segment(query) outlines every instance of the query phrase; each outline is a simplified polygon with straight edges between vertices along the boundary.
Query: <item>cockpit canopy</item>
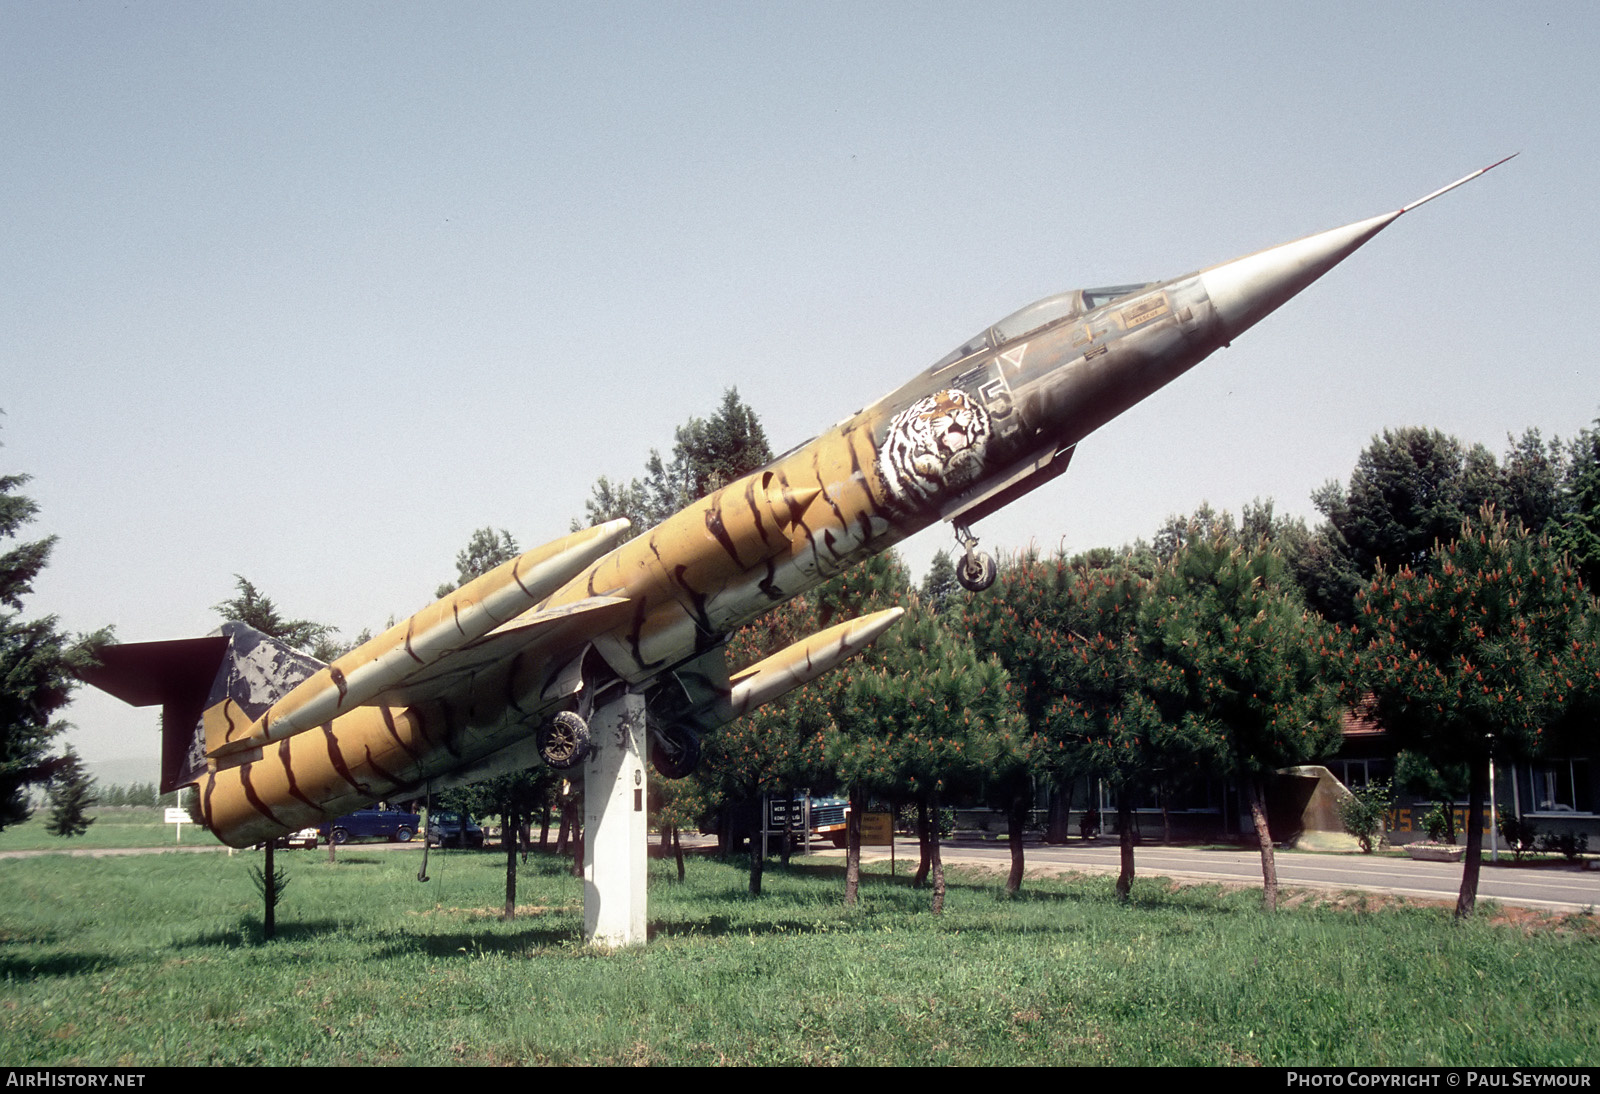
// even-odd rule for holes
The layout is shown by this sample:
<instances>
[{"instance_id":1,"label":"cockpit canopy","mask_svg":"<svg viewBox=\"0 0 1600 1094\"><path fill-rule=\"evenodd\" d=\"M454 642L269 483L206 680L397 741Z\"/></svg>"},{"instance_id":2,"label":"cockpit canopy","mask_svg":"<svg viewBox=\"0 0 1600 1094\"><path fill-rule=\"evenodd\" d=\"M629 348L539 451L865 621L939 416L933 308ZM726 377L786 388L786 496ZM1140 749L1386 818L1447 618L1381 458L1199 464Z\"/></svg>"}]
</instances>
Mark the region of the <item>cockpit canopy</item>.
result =
<instances>
[{"instance_id":1,"label":"cockpit canopy","mask_svg":"<svg viewBox=\"0 0 1600 1094\"><path fill-rule=\"evenodd\" d=\"M1117 299L1137 293L1155 283L1145 283L1069 291L1041 299L1013 313L969 340L931 366L933 372L973 355L1035 333L1061 321L1076 318Z\"/></svg>"}]
</instances>

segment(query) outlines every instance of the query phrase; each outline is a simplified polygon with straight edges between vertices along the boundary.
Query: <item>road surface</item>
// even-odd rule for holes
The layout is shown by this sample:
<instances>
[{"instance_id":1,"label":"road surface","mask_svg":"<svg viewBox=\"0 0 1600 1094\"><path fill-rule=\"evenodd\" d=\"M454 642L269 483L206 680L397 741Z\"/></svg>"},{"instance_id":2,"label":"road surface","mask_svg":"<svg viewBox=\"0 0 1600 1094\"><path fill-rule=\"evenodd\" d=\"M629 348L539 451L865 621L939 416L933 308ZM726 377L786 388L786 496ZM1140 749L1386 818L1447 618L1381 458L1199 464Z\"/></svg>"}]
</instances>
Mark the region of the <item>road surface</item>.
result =
<instances>
[{"instance_id":1,"label":"road surface","mask_svg":"<svg viewBox=\"0 0 1600 1094\"><path fill-rule=\"evenodd\" d=\"M1361 890L1454 903L1460 887L1462 865L1358 854L1325 854L1279 850L1275 857L1281 886L1335 890ZM1555 912L1591 912L1600 907L1600 872L1563 863L1511 866L1509 854L1502 854L1502 865L1491 864L1486 850L1478 892L1479 899ZM1223 850L1142 844L1135 851L1136 877L1164 876L1185 882L1261 885L1262 878L1259 852L1252 850ZM1057 846L1028 842L1024 857L1029 872L1074 872L1115 875L1119 870L1120 849L1110 839ZM1008 870L1009 850L1005 843L958 836L943 843L942 857L946 865L961 864ZM916 840L898 839L895 857L913 868L917 859ZM890 857L887 847L864 848L867 861L885 861ZM828 850L824 854L842 856L844 852Z\"/></svg>"}]
</instances>

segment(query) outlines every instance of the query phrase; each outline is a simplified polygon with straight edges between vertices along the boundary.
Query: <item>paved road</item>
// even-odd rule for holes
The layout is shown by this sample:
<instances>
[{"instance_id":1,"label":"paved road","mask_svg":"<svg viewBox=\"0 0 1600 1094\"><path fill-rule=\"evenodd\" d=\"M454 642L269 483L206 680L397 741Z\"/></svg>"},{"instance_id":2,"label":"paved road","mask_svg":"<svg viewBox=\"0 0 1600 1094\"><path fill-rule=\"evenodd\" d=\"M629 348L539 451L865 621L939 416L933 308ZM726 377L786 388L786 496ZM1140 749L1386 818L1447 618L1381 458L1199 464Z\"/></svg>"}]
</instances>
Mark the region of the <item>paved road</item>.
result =
<instances>
[{"instance_id":1,"label":"paved road","mask_svg":"<svg viewBox=\"0 0 1600 1094\"><path fill-rule=\"evenodd\" d=\"M1422 862L1387 857L1278 851L1276 860L1280 883L1285 886L1345 890L1359 889L1454 903L1461 883L1461 864ZM1479 899L1563 913L1600 908L1600 871L1582 870L1565 864L1517 867L1490 864L1486 857L1480 877ZM1145 845L1136 850L1136 871L1140 877L1163 876L1193 882L1261 884L1260 856L1256 851L1215 850ZM1119 848L1108 840L1060 847L1029 843L1025 860L1029 869L1115 875L1119 870ZM944 862L1008 869L1009 852L1005 845L957 838L944 844ZM917 855L915 840L897 840L895 857L914 865ZM874 847L863 852L870 861L888 860L888 850Z\"/></svg>"},{"instance_id":2,"label":"paved road","mask_svg":"<svg viewBox=\"0 0 1600 1094\"><path fill-rule=\"evenodd\" d=\"M1461 865L1392 858L1279 851L1276 858L1280 884L1291 887L1372 891L1453 904L1460 886ZM1495 866L1486 860L1480 877L1479 898L1554 912L1591 911L1600 907L1600 871L1578 869L1561 863L1529 867ZM1140 877L1164 876L1189 882L1261 885L1260 859L1256 851L1218 850L1145 845L1136 850L1136 869ZM1030 842L1025 852L1028 872L1074 872L1115 875L1119 869L1119 850L1111 840L1059 847ZM1003 870L1009 868L1009 852L1004 844L958 837L944 843L944 862ZM155 849L90 849L2 852L0 859L64 853L82 856L105 856L170 852L227 851L223 846L177 846ZM370 843L347 845L342 851L421 850L420 840L409 844ZM897 839L895 856L911 870L917 858L916 841ZM716 843L711 837L684 838L685 849L710 850ZM867 861L887 861L890 853L881 847L864 850ZM843 850L823 849L821 856L843 858Z\"/></svg>"}]
</instances>

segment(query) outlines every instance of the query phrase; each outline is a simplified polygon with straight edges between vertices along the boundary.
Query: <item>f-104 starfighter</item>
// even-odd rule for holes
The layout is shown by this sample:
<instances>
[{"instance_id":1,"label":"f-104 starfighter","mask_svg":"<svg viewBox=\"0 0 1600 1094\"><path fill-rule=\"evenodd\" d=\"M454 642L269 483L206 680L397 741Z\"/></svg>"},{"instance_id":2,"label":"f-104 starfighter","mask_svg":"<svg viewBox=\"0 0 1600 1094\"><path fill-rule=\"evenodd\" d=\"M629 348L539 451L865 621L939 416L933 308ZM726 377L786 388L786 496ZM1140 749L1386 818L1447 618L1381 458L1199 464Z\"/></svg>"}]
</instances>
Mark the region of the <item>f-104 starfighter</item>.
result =
<instances>
[{"instance_id":1,"label":"f-104 starfighter","mask_svg":"<svg viewBox=\"0 0 1600 1094\"><path fill-rule=\"evenodd\" d=\"M407 796L533 765L575 766L588 754L588 716L611 695L643 696L652 761L669 778L693 768L701 734L829 670L883 632L901 612L897 608L841 623L753 665L729 669L723 651L732 630L940 519L951 523L964 549L957 576L970 589L991 583L996 564L978 549L970 525L1062 473L1083 438L1244 333L1408 211L1489 170L1488 166L1405 207L1165 281L1065 292L1035 302L984 328L895 391L754 472L708 495L637 537L622 520L567 536L500 566L328 665L236 623L207 638L109 646L89 681L132 703L163 705L163 791L196 784L203 818L226 843L243 846L323 821L379 799Z\"/></svg>"}]
</instances>

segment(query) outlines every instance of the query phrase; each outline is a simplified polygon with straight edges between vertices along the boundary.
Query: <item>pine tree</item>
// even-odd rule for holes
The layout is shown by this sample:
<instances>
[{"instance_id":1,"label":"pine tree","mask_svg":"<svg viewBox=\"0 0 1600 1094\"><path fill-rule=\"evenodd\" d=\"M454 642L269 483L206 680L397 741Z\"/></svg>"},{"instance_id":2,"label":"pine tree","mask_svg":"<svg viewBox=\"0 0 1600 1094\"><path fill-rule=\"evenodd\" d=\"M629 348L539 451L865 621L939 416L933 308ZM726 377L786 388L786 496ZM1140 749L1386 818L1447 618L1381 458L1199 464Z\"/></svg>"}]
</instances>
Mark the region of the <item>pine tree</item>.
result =
<instances>
[{"instance_id":1,"label":"pine tree","mask_svg":"<svg viewBox=\"0 0 1600 1094\"><path fill-rule=\"evenodd\" d=\"M1568 555L1591 593L1600 591L1600 419L1591 428L1583 430L1567 446L1565 467L1559 493L1557 525L1553 528L1552 539L1555 546Z\"/></svg>"},{"instance_id":2,"label":"pine tree","mask_svg":"<svg viewBox=\"0 0 1600 1094\"><path fill-rule=\"evenodd\" d=\"M1168 719L1154 697L1156 664L1142 649L1137 625L1140 609L1149 596L1152 582L1123 560L1103 569L1078 571L1063 592L1067 627L1052 643L1054 700L1045 714L1041 749L1061 772L1104 780L1116 792L1121 859L1117 890L1119 898L1127 900L1134 872L1133 812L1136 799L1160 785L1175 785L1194 775L1218 769L1222 759L1215 737L1191 719Z\"/></svg>"},{"instance_id":3,"label":"pine tree","mask_svg":"<svg viewBox=\"0 0 1600 1094\"><path fill-rule=\"evenodd\" d=\"M520 553L515 539L509 531L485 526L474 531L466 547L458 553L455 560L457 575L455 584L441 584L435 591L435 599L442 599L475 578L516 557Z\"/></svg>"},{"instance_id":4,"label":"pine tree","mask_svg":"<svg viewBox=\"0 0 1600 1094\"><path fill-rule=\"evenodd\" d=\"M1544 746L1546 733L1570 723L1573 710L1591 705L1600 680L1594 660L1596 608L1571 564L1541 540L1486 506L1475 519L1462 523L1457 540L1436 548L1423 568L1381 569L1359 598L1361 647L1356 667L1377 701L1377 716L1401 746L1414 749L1440 770L1463 764L1468 770L1467 846L1456 916L1471 916L1475 904L1491 758L1514 760L1536 755Z\"/></svg>"},{"instance_id":5,"label":"pine tree","mask_svg":"<svg viewBox=\"0 0 1600 1094\"><path fill-rule=\"evenodd\" d=\"M735 806L750 806L764 795L786 793L800 787L821 785L830 781L824 748L832 723L827 696L838 686L833 674L786 694L717 729L705 739L700 781L711 804L729 824ZM797 596L735 633L728 642L727 655L729 666L747 666L821 629L812 600ZM760 810L745 808L754 828L750 833L750 893L760 894L763 866L759 836Z\"/></svg>"},{"instance_id":6,"label":"pine tree","mask_svg":"<svg viewBox=\"0 0 1600 1094\"><path fill-rule=\"evenodd\" d=\"M324 661L332 661L340 650L334 640L339 628L310 621L284 618L272 600L263 594L248 580L241 575L235 574L237 592L235 596L212 607L226 620L241 622L260 632Z\"/></svg>"},{"instance_id":7,"label":"pine tree","mask_svg":"<svg viewBox=\"0 0 1600 1094\"><path fill-rule=\"evenodd\" d=\"M1264 882L1263 905L1269 911L1276 908L1277 885L1273 844L1265 807L1265 782L1274 771L1329 755L1339 745L1344 678L1334 667L1343 645L1331 627L1305 607L1289 577L1283 555L1268 545L1246 548L1227 535L1194 538L1159 570L1139 612L1140 645L1152 668L1151 688L1166 723L1183 726L1195 749L1222 757L1224 772L1243 781L1260 847Z\"/></svg>"},{"instance_id":8,"label":"pine tree","mask_svg":"<svg viewBox=\"0 0 1600 1094\"><path fill-rule=\"evenodd\" d=\"M914 597L904 618L872 648L871 655L838 671L842 683L833 712L837 733L829 740L829 757L840 782L850 787L853 811L865 805L868 795L877 794L892 801L917 800L936 819L943 797L980 790L990 771L1016 763L1023 745L1022 725L1004 668L993 658L980 658L973 646ZM928 849L934 885L932 911L943 910L944 879L935 823L930 826ZM854 894L847 888L847 904Z\"/></svg>"},{"instance_id":9,"label":"pine tree","mask_svg":"<svg viewBox=\"0 0 1600 1094\"><path fill-rule=\"evenodd\" d=\"M54 616L29 621L21 618L22 600L32 592L32 583L47 563L56 540L54 536L14 546L0 555L0 829L28 817L27 785L47 781L63 761L49 758L50 744L68 725L52 716L66 705L76 684L72 671L93 664L93 648L110 640L109 629L74 641L61 631ZM17 491L29 480L25 475L0 476L0 540L13 539L23 525L34 519L38 505Z\"/></svg>"},{"instance_id":10,"label":"pine tree","mask_svg":"<svg viewBox=\"0 0 1600 1094\"><path fill-rule=\"evenodd\" d=\"M726 389L718 409L708 420L694 417L676 430L671 460L664 460L658 450L652 449L645 467L645 476L624 483L601 476L585 504L585 521L573 521L573 530L624 516L632 522L635 533L643 533L687 505L770 462L773 456L757 414L739 398L736 388Z\"/></svg>"},{"instance_id":11,"label":"pine tree","mask_svg":"<svg viewBox=\"0 0 1600 1094\"><path fill-rule=\"evenodd\" d=\"M69 838L83 835L95 820L88 815L88 810L98 802L93 779L87 775L75 750L68 746L51 780L48 796L49 816L45 826L49 833L58 837Z\"/></svg>"},{"instance_id":12,"label":"pine tree","mask_svg":"<svg viewBox=\"0 0 1600 1094\"><path fill-rule=\"evenodd\" d=\"M1046 713L1059 694L1055 668L1061 643L1072 627L1064 612L1065 592L1073 580L1074 568L1060 555L1047 564L1031 553L1002 559L995 586L981 594L961 600L961 624L980 656L993 656L1006 668L1030 747L1032 773L1051 784L1051 802L1060 805L1078 772L1062 762L1052 749L1038 746L1044 735ZM1046 840L1064 843L1067 837L1066 809L1053 807Z\"/></svg>"},{"instance_id":13,"label":"pine tree","mask_svg":"<svg viewBox=\"0 0 1600 1094\"><path fill-rule=\"evenodd\" d=\"M956 568L947 552L940 550L934 555L920 588L921 599L937 613L943 613L950 604L958 603L963 593L956 577Z\"/></svg>"}]
</instances>

